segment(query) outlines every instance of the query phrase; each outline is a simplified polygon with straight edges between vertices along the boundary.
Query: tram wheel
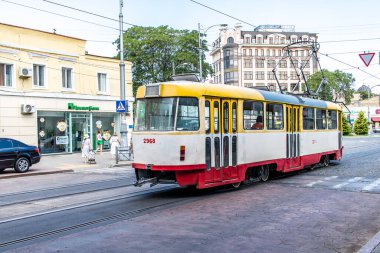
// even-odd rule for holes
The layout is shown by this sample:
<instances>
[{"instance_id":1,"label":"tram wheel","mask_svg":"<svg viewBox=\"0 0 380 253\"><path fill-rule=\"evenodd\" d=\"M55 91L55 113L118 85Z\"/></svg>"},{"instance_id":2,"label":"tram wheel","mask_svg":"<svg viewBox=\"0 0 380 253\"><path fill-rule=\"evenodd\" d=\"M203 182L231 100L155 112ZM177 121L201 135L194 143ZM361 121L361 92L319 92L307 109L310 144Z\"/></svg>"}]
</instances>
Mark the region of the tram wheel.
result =
<instances>
[{"instance_id":1,"label":"tram wheel","mask_svg":"<svg viewBox=\"0 0 380 253\"><path fill-rule=\"evenodd\" d=\"M323 159L323 165L324 167L328 167L330 162L329 155L325 155Z\"/></svg>"},{"instance_id":2,"label":"tram wheel","mask_svg":"<svg viewBox=\"0 0 380 253\"><path fill-rule=\"evenodd\" d=\"M269 167L268 165L265 165L261 166L259 170L259 174L261 181L265 182L266 181L269 179Z\"/></svg>"},{"instance_id":3,"label":"tram wheel","mask_svg":"<svg viewBox=\"0 0 380 253\"><path fill-rule=\"evenodd\" d=\"M238 189L240 187L241 183L242 182L239 182L231 184L234 189Z\"/></svg>"}]
</instances>

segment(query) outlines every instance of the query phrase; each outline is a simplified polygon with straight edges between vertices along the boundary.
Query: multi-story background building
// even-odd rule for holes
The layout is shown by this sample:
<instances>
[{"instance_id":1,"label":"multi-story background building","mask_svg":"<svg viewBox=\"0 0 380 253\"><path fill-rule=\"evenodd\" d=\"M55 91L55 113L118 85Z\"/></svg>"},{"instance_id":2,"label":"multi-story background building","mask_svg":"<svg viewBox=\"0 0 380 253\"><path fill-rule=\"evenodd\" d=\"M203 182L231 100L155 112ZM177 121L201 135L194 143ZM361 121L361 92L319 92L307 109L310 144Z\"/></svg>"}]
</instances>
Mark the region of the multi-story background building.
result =
<instances>
[{"instance_id":1,"label":"multi-story background building","mask_svg":"<svg viewBox=\"0 0 380 253\"><path fill-rule=\"evenodd\" d=\"M317 71L317 63L314 57L310 57L311 51L310 42L317 42L317 34L305 32L295 32L294 26L271 26L273 25L260 26L251 31L242 31L240 25L237 25L233 28L222 28L217 40L213 42L213 48L210 54L212 58L214 73L213 81L216 83L222 83L230 85L250 87L259 86L266 86L271 90L278 90L278 87L275 76L272 70L275 69L277 78L283 90L293 91L297 92L301 91L304 82L300 71L301 65L306 78ZM294 46L290 47L290 52L282 49L288 45L297 42L301 42ZM302 81L297 85L300 76Z\"/></svg>"},{"instance_id":2,"label":"multi-story background building","mask_svg":"<svg viewBox=\"0 0 380 253\"><path fill-rule=\"evenodd\" d=\"M84 134L89 134L94 144L97 131L101 130L105 138L104 149L109 146L108 139L115 132L119 132L120 116L116 111L116 101L120 99L120 71L118 59L91 55L85 51L86 41L80 39L42 31L4 24L0 24L0 137L11 137L39 147L42 153L58 153L79 151ZM126 61L126 93L131 108L133 99L132 94L131 63ZM127 116L127 125L132 126L132 116Z\"/></svg>"}]
</instances>

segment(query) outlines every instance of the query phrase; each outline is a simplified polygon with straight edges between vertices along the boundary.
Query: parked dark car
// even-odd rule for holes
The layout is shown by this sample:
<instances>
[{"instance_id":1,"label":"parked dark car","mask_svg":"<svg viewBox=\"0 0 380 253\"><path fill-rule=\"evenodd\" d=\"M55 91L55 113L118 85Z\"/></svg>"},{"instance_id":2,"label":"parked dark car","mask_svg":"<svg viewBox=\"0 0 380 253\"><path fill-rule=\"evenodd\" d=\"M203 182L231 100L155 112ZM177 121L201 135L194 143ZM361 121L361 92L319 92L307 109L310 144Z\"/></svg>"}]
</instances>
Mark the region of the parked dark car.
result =
<instances>
[{"instance_id":1,"label":"parked dark car","mask_svg":"<svg viewBox=\"0 0 380 253\"><path fill-rule=\"evenodd\" d=\"M14 168L16 172L21 173L27 172L32 164L38 163L41 158L39 150L36 146L31 146L16 140L8 138L0 138L0 172L8 168Z\"/></svg>"}]
</instances>

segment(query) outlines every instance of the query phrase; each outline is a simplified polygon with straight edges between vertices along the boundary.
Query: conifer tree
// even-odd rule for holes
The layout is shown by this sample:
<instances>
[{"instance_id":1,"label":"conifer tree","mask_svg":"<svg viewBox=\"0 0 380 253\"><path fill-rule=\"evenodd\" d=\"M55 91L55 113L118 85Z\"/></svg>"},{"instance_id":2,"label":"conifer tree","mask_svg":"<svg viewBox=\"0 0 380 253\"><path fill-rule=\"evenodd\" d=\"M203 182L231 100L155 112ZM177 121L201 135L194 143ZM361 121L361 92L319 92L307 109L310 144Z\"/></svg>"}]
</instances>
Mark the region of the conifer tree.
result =
<instances>
[{"instance_id":1,"label":"conifer tree","mask_svg":"<svg viewBox=\"0 0 380 253\"><path fill-rule=\"evenodd\" d=\"M354 130L355 134L360 135L367 135L368 133L368 128L367 121L366 119L363 111L360 111L357 119L355 120L354 125Z\"/></svg>"},{"instance_id":2,"label":"conifer tree","mask_svg":"<svg viewBox=\"0 0 380 253\"><path fill-rule=\"evenodd\" d=\"M350 124L349 125L348 121L346 117L343 117L343 122L342 120L343 126L343 135L350 135L352 132L352 128Z\"/></svg>"}]
</instances>

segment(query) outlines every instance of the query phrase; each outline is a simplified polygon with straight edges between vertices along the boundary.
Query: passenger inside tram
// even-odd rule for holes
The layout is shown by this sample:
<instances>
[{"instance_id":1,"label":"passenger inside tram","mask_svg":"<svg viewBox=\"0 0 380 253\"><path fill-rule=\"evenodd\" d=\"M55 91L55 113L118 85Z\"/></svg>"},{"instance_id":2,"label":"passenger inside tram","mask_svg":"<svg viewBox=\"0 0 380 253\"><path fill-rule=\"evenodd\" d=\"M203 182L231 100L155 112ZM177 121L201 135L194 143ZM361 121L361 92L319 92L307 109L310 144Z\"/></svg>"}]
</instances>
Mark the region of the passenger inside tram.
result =
<instances>
[{"instance_id":1,"label":"passenger inside tram","mask_svg":"<svg viewBox=\"0 0 380 253\"><path fill-rule=\"evenodd\" d=\"M256 122L256 123L252 125L252 129L259 130L263 129L263 119L261 115L259 115L258 117L257 115Z\"/></svg>"}]
</instances>

